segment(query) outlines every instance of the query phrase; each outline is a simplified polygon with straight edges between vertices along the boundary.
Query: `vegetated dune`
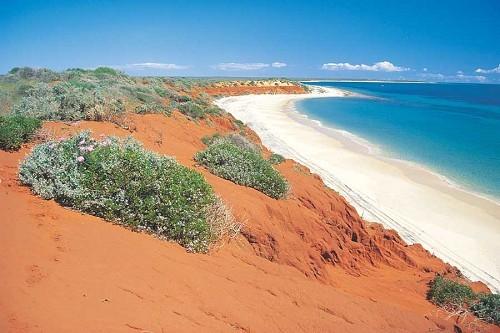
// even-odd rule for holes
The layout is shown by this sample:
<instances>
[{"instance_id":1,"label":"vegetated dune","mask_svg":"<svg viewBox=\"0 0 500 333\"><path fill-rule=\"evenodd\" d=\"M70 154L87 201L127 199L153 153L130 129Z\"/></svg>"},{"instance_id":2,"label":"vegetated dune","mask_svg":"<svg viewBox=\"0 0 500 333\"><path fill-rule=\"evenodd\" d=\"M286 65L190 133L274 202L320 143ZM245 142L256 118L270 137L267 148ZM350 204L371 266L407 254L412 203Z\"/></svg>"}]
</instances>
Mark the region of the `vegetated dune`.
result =
<instances>
[{"instance_id":1,"label":"vegetated dune","mask_svg":"<svg viewBox=\"0 0 500 333\"><path fill-rule=\"evenodd\" d=\"M286 200L275 200L257 191L214 176L195 164L192 156L204 147L201 138L206 135L237 130L227 115L194 122L176 112L170 117L159 115L130 115L128 131L108 122L45 123L44 128L59 137L90 128L96 137L100 135L133 136L151 150L176 157L179 162L202 172L244 226L241 236L209 255L187 253L180 245L129 230L95 217L74 211L32 195L29 188L21 186L17 179L18 162L30 151L29 145L14 153L0 152L0 332L7 332L271 332L456 332L460 329L466 332L478 327L482 332L499 332L498 327L479 323L457 323L425 299L428 282L437 272L457 277L458 272L417 245L407 247L394 231L362 221L354 209L340 196L324 186L321 180L302 166L290 160L276 166L291 184L291 194ZM246 129L248 135L257 140L254 134ZM476 283L475 289L485 287Z\"/></svg>"}]
</instances>

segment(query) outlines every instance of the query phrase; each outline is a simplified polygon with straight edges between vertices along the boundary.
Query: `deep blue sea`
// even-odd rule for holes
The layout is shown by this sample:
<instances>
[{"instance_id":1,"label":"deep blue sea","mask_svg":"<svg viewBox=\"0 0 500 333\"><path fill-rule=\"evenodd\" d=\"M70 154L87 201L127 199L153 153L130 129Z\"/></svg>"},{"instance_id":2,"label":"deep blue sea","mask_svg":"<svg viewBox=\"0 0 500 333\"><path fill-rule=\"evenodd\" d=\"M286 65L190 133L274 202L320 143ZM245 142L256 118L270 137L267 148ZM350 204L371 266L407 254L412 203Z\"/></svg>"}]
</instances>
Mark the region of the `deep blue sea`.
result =
<instances>
[{"instance_id":1,"label":"deep blue sea","mask_svg":"<svg viewBox=\"0 0 500 333\"><path fill-rule=\"evenodd\" d=\"M363 94L370 98L358 97L306 99L297 103L298 111L331 127L346 130L379 146L387 156L419 163L441 174L462 187L500 199L500 85L480 84L417 83L315 82L310 84L337 88Z\"/></svg>"}]
</instances>

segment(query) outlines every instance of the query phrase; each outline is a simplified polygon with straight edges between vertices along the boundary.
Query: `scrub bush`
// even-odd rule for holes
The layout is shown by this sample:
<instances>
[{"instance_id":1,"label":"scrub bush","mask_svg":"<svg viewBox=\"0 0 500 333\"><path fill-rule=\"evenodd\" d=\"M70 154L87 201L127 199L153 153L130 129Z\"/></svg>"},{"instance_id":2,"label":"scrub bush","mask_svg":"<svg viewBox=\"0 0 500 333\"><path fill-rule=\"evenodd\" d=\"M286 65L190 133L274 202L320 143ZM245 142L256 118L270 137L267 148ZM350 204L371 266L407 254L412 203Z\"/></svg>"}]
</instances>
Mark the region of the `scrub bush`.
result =
<instances>
[{"instance_id":1,"label":"scrub bush","mask_svg":"<svg viewBox=\"0 0 500 333\"><path fill-rule=\"evenodd\" d=\"M440 276L436 276L434 280L430 284L430 288L427 294L428 299L436 305L447 308L451 310L455 310L466 307L473 301L476 299L476 295L470 287Z\"/></svg>"},{"instance_id":2,"label":"scrub bush","mask_svg":"<svg viewBox=\"0 0 500 333\"><path fill-rule=\"evenodd\" d=\"M471 308L472 312L479 318L493 324L500 325L500 295L496 294L480 294L479 299Z\"/></svg>"},{"instance_id":3,"label":"scrub bush","mask_svg":"<svg viewBox=\"0 0 500 333\"><path fill-rule=\"evenodd\" d=\"M195 160L199 163L207 167L213 174L232 181L237 184L252 187L275 199L284 198L288 191L288 184L281 174L273 168L269 162L263 159L259 153L250 149L243 148L232 142L228 139L225 138L216 140L203 151L199 152L195 155Z\"/></svg>"},{"instance_id":4,"label":"scrub bush","mask_svg":"<svg viewBox=\"0 0 500 333\"><path fill-rule=\"evenodd\" d=\"M151 103L146 103L139 106L135 108L135 112L139 114L159 113L164 114L169 116L172 112L172 108L168 106L165 106L159 103L153 102Z\"/></svg>"},{"instance_id":5,"label":"scrub bush","mask_svg":"<svg viewBox=\"0 0 500 333\"><path fill-rule=\"evenodd\" d=\"M35 118L18 115L6 115L4 116L0 116L0 149L7 150L18 150L22 144L30 140L35 134L41 126L42 124L40 120Z\"/></svg>"},{"instance_id":6,"label":"scrub bush","mask_svg":"<svg viewBox=\"0 0 500 333\"><path fill-rule=\"evenodd\" d=\"M274 165L276 165L280 164L285 161L285 159L282 155L274 153L269 157L269 162Z\"/></svg>"},{"instance_id":7,"label":"scrub bush","mask_svg":"<svg viewBox=\"0 0 500 333\"><path fill-rule=\"evenodd\" d=\"M259 153L261 151L259 147L244 136L236 133L231 133L225 136L220 135L219 133L216 133L211 136L205 136L201 139L203 143L208 146L216 142L225 141L233 144L241 148L246 150L250 150Z\"/></svg>"},{"instance_id":8,"label":"scrub bush","mask_svg":"<svg viewBox=\"0 0 500 333\"><path fill-rule=\"evenodd\" d=\"M93 140L88 132L83 132L66 140L43 143L35 147L30 155L21 164L19 175L21 182L32 187L33 192L47 199L54 199L64 205L137 229L141 229L178 242L190 251L205 252L224 235L235 233L228 230L239 230L238 226L231 214L224 207L202 175L179 164L172 158L146 151L136 140L109 138L99 141Z\"/></svg>"}]
</instances>

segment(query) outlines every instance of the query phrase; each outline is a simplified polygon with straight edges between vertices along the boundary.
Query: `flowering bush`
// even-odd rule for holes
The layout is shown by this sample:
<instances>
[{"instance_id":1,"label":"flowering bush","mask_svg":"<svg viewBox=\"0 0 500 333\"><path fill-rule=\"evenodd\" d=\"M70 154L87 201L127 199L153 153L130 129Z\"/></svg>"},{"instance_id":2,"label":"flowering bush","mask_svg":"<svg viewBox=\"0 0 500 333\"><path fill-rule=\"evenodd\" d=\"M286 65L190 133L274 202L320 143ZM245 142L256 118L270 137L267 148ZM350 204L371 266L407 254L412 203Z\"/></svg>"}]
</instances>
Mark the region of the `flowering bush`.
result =
<instances>
[{"instance_id":1,"label":"flowering bush","mask_svg":"<svg viewBox=\"0 0 500 333\"><path fill-rule=\"evenodd\" d=\"M132 139L121 140L114 138L107 138L99 141L93 140L88 132L83 132L68 139L48 142L35 147L33 151L22 163L19 174L20 180L25 184L30 185L35 193L47 199L54 199L61 203L100 217L139 229L143 229L176 241L191 251L206 252L218 239L218 235L226 235L220 229L222 224L230 229L237 225L227 211L221 214L220 201L202 175L179 164L172 158L155 154L146 150L136 141Z\"/></svg>"},{"instance_id":2,"label":"flowering bush","mask_svg":"<svg viewBox=\"0 0 500 333\"><path fill-rule=\"evenodd\" d=\"M232 140L225 138L217 139L203 151L199 152L195 155L195 160L199 163L207 167L210 171L216 175L234 182L238 184L254 188L273 198L279 199L285 197L289 189L288 184L281 174L273 168L269 162L263 159L260 153L250 149L242 147L230 141Z\"/></svg>"},{"instance_id":3,"label":"flowering bush","mask_svg":"<svg viewBox=\"0 0 500 333\"><path fill-rule=\"evenodd\" d=\"M41 126L41 121L35 118L16 115L8 115L6 116L0 116L0 149L7 150L17 150L21 147L22 143L26 142L32 138Z\"/></svg>"}]
</instances>

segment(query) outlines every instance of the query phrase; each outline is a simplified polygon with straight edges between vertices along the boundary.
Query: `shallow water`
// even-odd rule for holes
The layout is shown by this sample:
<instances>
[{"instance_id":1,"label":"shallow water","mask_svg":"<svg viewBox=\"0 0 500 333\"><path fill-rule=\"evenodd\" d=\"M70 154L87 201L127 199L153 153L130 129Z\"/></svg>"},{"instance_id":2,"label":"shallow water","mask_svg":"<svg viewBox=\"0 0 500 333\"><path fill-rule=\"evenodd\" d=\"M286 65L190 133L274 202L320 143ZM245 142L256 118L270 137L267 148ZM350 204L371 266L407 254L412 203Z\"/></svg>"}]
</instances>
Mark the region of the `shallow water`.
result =
<instances>
[{"instance_id":1,"label":"shallow water","mask_svg":"<svg viewBox=\"0 0 500 333\"><path fill-rule=\"evenodd\" d=\"M320 121L325 125L348 131L377 145L388 156L419 163L429 167L464 188L485 194L498 200L500 196L500 85L472 84L348 82L315 82L310 84L337 88L359 93L367 97L303 99L296 104L298 111Z\"/></svg>"}]
</instances>

